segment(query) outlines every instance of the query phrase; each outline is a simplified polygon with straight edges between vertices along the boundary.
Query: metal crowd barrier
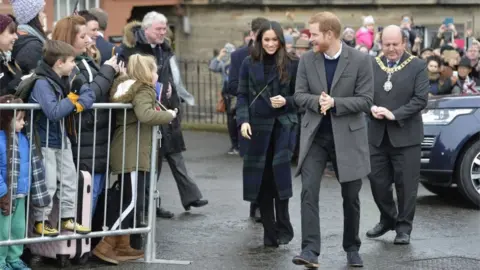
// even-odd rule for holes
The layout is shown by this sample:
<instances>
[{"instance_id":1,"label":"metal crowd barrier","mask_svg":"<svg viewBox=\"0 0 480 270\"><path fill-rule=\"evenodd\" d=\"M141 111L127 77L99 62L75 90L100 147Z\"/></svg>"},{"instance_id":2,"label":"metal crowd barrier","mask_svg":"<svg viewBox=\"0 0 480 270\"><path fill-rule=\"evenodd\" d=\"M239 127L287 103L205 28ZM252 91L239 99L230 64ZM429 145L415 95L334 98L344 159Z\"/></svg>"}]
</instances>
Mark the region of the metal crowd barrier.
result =
<instances>
[{"instance_id":1,"label":"metal crowd barrier","mask_svg":"<svg viewBox=\"0 0 480 270\"><path fill-rule=\"evenodd\" d=\"M30 222L30 188L26 200L26 223L25 237L21 239L11 239L12 217L12 200L10 200L9 230L9 236L7 240L0 240L0 246L5 246L21 244L31 244L99 237L132 234L146 234L145 254L144 259L137 261L145 263L176 264L188 265L191 261L185 261L158 259L156 257L155 231L156 225L156 207L159 196L155 186L158 178L157 171L157 149L159 148L158 127L153 128L151 142L140 142L140 122L137 122L136 155L137 177L138 173L139 147L141 143L151 143L152 150L151 155L149 185L145 180L145 189L148 185L148 210L146 214L144 206L142 217L148 214L148 227L137 228L137 204L135 199L133 214L133 228L110 230L106 227L108 206L108 191L112 184L109 168L111 145L113 135L112 124L113 110L124 115L123 131L122 172L125 167L125 156L127 155L125 147L126 143L126 111L133 108L131 104L113 103L95 103L92 108L94 116L93 151L92 155L93 159L92 164L95 164L95 156L97 129L97 116L98 110L108 110L109 115L107 165L106 170L103 224L102 231L93 231L87 234L80 234L76 232L65 234L61 234L61 212L60 207L62 203L63 177L63 165L61 171L60 180L60 186L57 190L58 195L51 198L53 202L55 197L59 197L59 202L55 201L59 207L58 214L53 210L52 215L58 215L58 222L56 228L60 233L57 237L39 236L30 236L33 226ZM13 111L13 122L17 115L18 111L26 111L25 121L30 134L34 134L34 111L41 109L38 104L9 103L0 105L0 111ZM121 224L122 220L124 178L122 173L116 181L121 181L119 220ZM77 145L81 145L81 133L82 117L86 111L78 115L77 132ZM77 182L80 172L80 148L77 152L76 167ZM77 197L79 190L77 186L73 209L75 210L74 222L77 222ZM30 153L28 157L32 158L32 146L35 142L33 136L29 136ZM95 167L92 166L91 176L92 180L91 192L93 197L93 190ZM31 160L29 160L29 182L31 187L32 179L32 171ZM65 136L62 136L62 150L65 145ZM49 121L47 122L46 134L50 129ZM92 228L92 222L82 225ZM11 199L14 190L9 188ZM45 146L48 148L48 138ZM61 132L66 134L66 129ZM137 180L134 185L139 185ZM137 197L141 191L137 191ZM42 146L38 145L39 150Z\"/></svg>"}]
</instances>

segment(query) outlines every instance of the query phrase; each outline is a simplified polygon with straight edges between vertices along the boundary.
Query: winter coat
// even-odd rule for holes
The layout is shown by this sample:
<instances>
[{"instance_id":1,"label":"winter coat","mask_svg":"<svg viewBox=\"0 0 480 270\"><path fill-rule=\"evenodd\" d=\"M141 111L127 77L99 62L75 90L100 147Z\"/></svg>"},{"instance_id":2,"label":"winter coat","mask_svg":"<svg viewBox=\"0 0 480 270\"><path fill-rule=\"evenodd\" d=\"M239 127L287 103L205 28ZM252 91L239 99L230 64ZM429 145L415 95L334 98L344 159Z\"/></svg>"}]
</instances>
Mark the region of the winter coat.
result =
<instances>
[{"instance_id":1,"label":"winter coat","mask_svg":"<svg viewBox=\"0 0 480 270\"><path fill-rule=\"evenodd\" d=\"M264 65L260 62L254 62L249 55L244 61L241 67L239 79L237 111L237 124L239 128L244 123L250 123L252 133L251 140L242 140L241 151L244 155L243 176L244 200L252 202L257 200L263 178L266 162L265 158L272 138L275 140L273 160L272 162L274 179L278 189L280 200L289 199L292 195L292 182L290 162L295 148L296 141L298 120L296 107L293 97L295 90L295 81L298 65L298 60L293 60L287 65L288 78L287 82L281 82L275 68L267 77L264 73ZM286 105L281 108L273 108L269 99L272 92L279 92L286 100ZM262 91L266 85L266 90Z\"/></svg>"},{"instance_id":2,"label":"winter coat","mask_svg":"<svg viewBox=\"0 0 480 270\"><path fill-rule=\"evenodd\" d=\"M361 27L356 33L356 44L358 45L362 45L366 46L369 50L372 48L374 40L375 35L373 30L369 30L369 29L365 27Z\"/></svg>"},{"instance_id":3,"label":"winter coat","mask_svg":"<svg viewBox=\"0 0 480 270\"><path fill-rule=\"evenodd\" d=\"M20 25L17 32L18 34L18 39L15 43L12 51L12 55L19 65L23 72L23 73L27 74L34 70L37 66L39 62L42 58L43 45L45 41L45 37L36 29L28 25Z\"/></svg>"},{"instance_id":4,"label":"winter coat","mask_svg":"<svg viewBox=\"0 0 480 270\"><path fill-rule=\"evenodd\" d=\"M17 182L17 189L15 192L17 196L22 195L26 196L30 187L29 178L29 155L30 151L29 142L26 136L22 133L18 133L18 147L20 155L20 162L19 173ZM8 174L7 163L7 156L8 142L6 134L4 130L0 130L0 198L7 194L7 180Z\"/></svg>"},{"instance_id":5,"label":"winter coat","mask_svg":"<svg viewBox=\"0 0 480 270\"><path fill-rule=\"evenodd\" d=\"M119 174L140 171L149 172L151 168L152 134L153 126L169 123L173 120L173 116L169 112L161 111L159 106L157 106L156 93L152 85L148 85L123 77L116 80L112 88L111 97L111 102L122 103L131 103L133 106L133 110L127 110L126 117L123 112L116 114L116 126L111 145L110 165L113 174ZM138 160L138 169L137 166L137 142L139 139ZM125 146L125 156L123 159L123 149ZM125 145L122 144L125 140Z\"/></svg>"},{"instance_id":6,"label":"winter coat","mask_svg":"<svg viewBox=\"0 0 480 270\"><path fill-rule=\"evenodd\" d=\"M124 35L123 42L119 50L119 59L128 63L128 58L132 55L137 53L147 55L154 56L157 61L159 80L163 85L161 102L167 109L179 109L179 114L171 123L162 125L160 128L162 133L161 151L163 154L178 153L186 150L186 148L181 127L181 120L182 112L180 106L180 99L172 76L172 72L170 64L170 60L174 55L172 49L167 40L155 49L150 45L146 39L145 34L140 22L133 22L126 25L124 29ZM167 89L169 82L172 88L172 93L169 99L167 96Z\"/></svg>"},{"instance_id":7,"label":"winter coat","mask_svg":"<svg viewBox=\"0 0 480 270\"><path fill-rule=\"evenodd\" d=\"M105 173L107 170L107 156L109 145L108 146L109 136L109 124L113 123L109 119L109 110L96 109L96 126L95 123L95 110L85 110L81 115L81 127L80 140L71 137L73 156L76 165L79 147L78 143L81 143L80 160L80 169L92 172L93 160L93 155L95 155L95 164L94 173ZM111 66L107 65L100 67L94 63L91 58L81 56L76 58L77 69L75 78L72 84L72 90L74 91L83 86L88 86L95 94L95 103L108 103L110 90L114 81L115 71ZM77 125L80 119L77 114ZM93 136L96 128L96 136ZM78 125L76 130L80 129ZM112 130L115 127L112 125Z\"/></svg>"},{"instance_id":8,"label":"winter coat","mask_svg":"<svg viewBox=\"0 0 480 270\"><path fill-rule=\"evenodd\" d=\"M14 94L16 88L21 81L21 77L23 76L21 69L17 63L11 57L7 57L4 53L0 52L0 96L10 94Z\"/></svg>"},{"instance_id":9,"label":"winter coat","mask_svg":"<svg viewBox=\"0 0 480 270\"><path fill-rule=\"evenodd\" d=\"M41 106L41 110L36 110L34 117L34 127L39 136L41 147L46 147L48 142L48 147L60 149L62 146L62 139L67 133L70 127L66 127L61 120L69 116L76 110L75 106L66 96L70 90L69 86L69 78L60 78L49 65L42 60L34 72L38 75L42 77L36 81L29 99L29 103L37 103ZM85 84L79 91L79 97L78 102L86 109L91 107L95 100L95 93ZM48 134L47 132L48 125Z\"/></svg>"}]
</instances>

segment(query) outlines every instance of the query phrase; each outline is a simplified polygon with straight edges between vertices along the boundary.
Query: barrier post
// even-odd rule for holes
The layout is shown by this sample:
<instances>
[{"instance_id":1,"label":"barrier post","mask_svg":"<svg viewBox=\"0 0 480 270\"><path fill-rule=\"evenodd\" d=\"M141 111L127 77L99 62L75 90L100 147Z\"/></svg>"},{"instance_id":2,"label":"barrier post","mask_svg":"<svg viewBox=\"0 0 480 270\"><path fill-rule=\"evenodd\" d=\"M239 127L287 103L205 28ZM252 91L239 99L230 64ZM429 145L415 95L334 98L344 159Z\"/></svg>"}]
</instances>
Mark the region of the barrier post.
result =
<instances>
[{"instance_id":1,"label":"barrier post","mask_svg":"<svg viewBox=\"0 0 480 270\"><path fill-rule=\"evenodd\" d=\"M162 264L187 265L191 264L191 261L169 260L156 258L156 244L155 240L156 226L156 202L159 197L158 191L156 190L157 174L157 149L159 145L159 141L161 137L159 135L159 127L155 126L152 130L152 142L150 180L149 196L148 205L148 222L150 229L150 231L147 236L147 241L145 251L145 263Z\"/></svg>"}]
</instances>

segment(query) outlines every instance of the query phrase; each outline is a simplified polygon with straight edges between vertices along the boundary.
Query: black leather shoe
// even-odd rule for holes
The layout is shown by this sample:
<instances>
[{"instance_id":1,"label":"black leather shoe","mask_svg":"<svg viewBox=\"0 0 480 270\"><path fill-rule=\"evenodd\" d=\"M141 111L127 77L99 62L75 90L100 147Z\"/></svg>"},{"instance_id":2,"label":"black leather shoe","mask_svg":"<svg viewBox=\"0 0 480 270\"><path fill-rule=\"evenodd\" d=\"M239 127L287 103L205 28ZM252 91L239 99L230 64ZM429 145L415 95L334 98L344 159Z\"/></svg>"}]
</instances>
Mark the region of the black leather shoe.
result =
<instances>
[{"instance_id":1,"label":"black leather shoe","mask_svg":"<svg viewBox=\"0 0 480 270\"><path fill-rule=\"evenodd\" d=\"M353 267L363 267L363 261L358 252L359 251L354 251L352 252L347 252L347 260L348 266Z\"/></svg>"},{"instance_id":2,"label":"black leather shoe","mask_svg":"<svg viewBox=\"0 0 480 270\"><path fill-rule=\"evenodd\" d=\"M378 223L375 227L368 231L367 230L366 236L370 238L375 238L379 237L383 235L389 231L393 230L393 228L382 223Z\"/></svg>"},{"instance_id":3,"label":"black leather shoe","mask_svg":"<svg viewBox=\"0 0 480 270\"><path fill-rule=\"evenodd\" d=\"M397 234L394 240L394 244L397 245L406 245L410 244L410 235L409 235L405 233L397 233Z\"/></svg>"},{"instance_id":4,"label":"black leather shoe","mask_svg":"<svg viewBox=\"0 0 480 270\"><path fill-rule=\"evenodd\" d=\"M312 252L310 251L302 251L300 255L295 256L292 260L292 262L296 265L302 265L306 267L308 269L312 269L319 268L318 257L318 255L316 255Z\"/></svg>"},{"instance_id":5,"label":"black leather shoe","mask_svg":"<svg viewBox=\"0 0 480 270\"><path fill-rule=\"evenodd\" d=\"M192 208L190 207L197 207L195 208L202 207L208 204L208 200L198 200L196 201L195 201L186 206L185 205L185 210L188 211Z\"/></svg>"},{"instance_id":6,"label":"black leather shoe","mask_svg":"<svg viewBox=\"0 0 480 270\"><path fill-rule=\"evenodd\" d=\"M159 209L158 207L156 211L157 217L161 218L170 219L174 217L174 214L171 212L164 209L160 207Z\"/></svg>"}]
</instances>

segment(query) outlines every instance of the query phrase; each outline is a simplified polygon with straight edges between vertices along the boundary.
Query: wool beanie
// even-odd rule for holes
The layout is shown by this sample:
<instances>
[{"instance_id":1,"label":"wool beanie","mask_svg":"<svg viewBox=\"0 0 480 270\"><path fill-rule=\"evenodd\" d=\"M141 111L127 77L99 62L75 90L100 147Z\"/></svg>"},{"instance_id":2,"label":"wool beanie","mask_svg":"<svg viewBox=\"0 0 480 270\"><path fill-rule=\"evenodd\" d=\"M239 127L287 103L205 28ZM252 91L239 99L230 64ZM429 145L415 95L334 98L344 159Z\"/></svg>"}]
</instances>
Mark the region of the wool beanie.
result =
<instances>
[{"instance_id":1,"label":"wool beanie","mask_svg":"<svg viewBox=\"0 0 480 270\"><path fill-rule=\"evenodd\" d=\"M8 26L9 25L13 22L13 20L10 16L6 15L0 14L0 34L3 33Z\"/></svg>"},{"instance_id":2,"label":"wool beanie","mask_svg":"<svg viewBox=\"0 0 480 270\"><path fill-rule=\"evenodd\" d=\"M13 10L13 12L19 24L26 24L36 17L43 9L45 4L45 0L10 0Z\"/></svg>"}]
</instances>

